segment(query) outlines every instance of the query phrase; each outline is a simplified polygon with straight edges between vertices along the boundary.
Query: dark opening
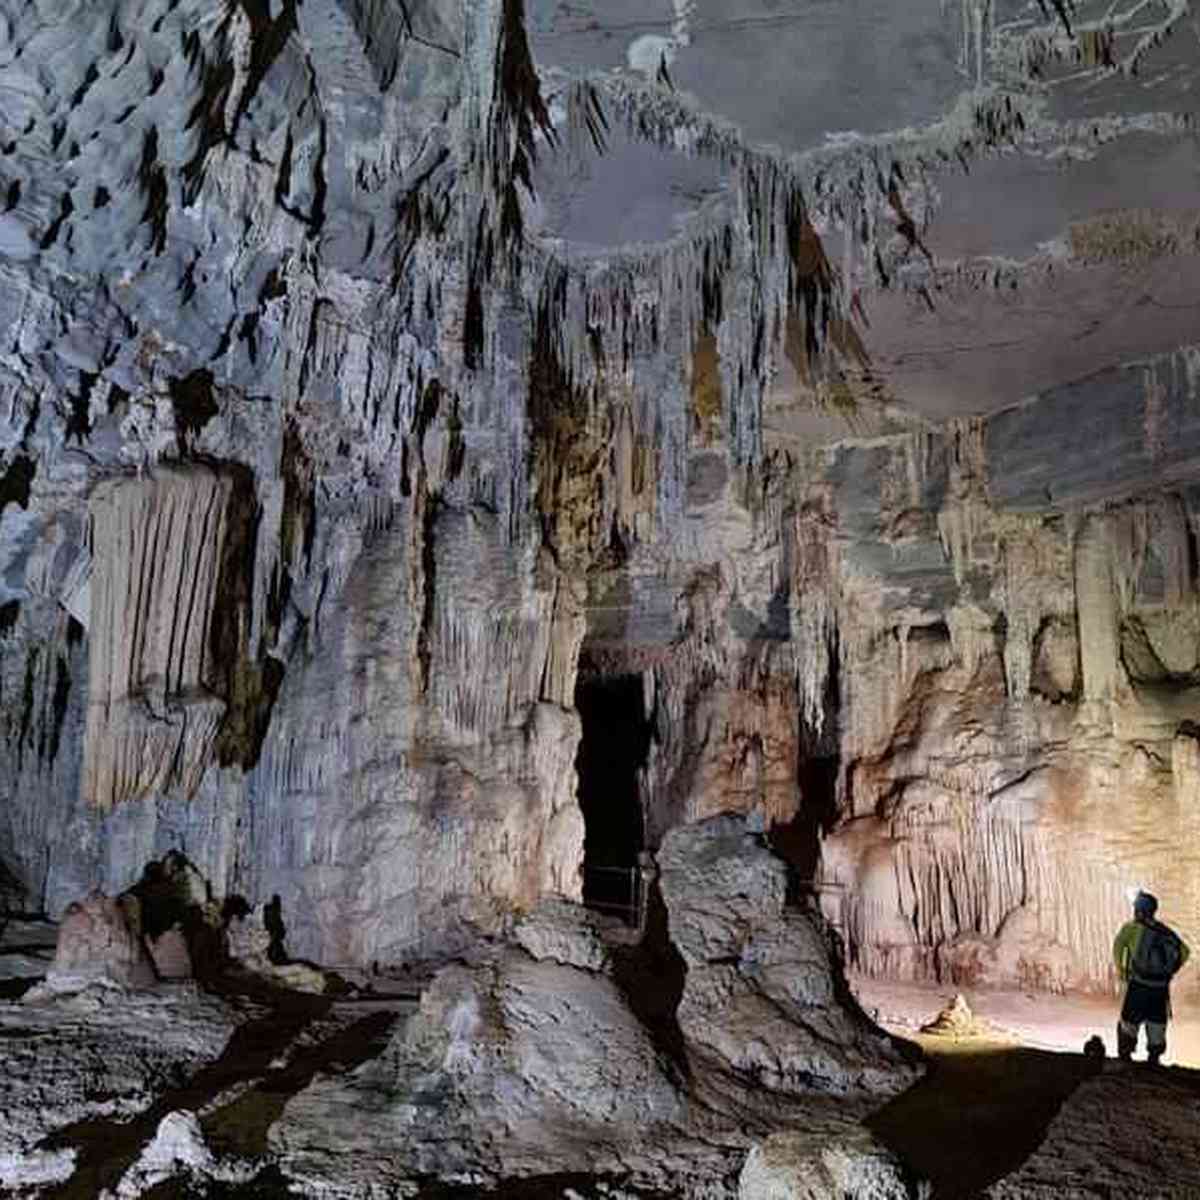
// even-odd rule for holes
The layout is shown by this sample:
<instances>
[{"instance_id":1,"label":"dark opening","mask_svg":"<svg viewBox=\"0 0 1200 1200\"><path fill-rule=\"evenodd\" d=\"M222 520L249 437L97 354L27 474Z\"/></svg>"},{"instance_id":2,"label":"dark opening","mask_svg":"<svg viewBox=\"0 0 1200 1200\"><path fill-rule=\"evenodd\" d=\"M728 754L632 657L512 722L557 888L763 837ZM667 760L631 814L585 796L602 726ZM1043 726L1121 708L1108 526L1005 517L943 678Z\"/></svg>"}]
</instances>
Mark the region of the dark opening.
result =
<instances>
[{"instance_id":1,"label":"dark opening","mask_svg":"<svg viewBox=\"0 0 1200 1200\"><path fill-rule=\"evenodd\" d=\"M643 842L643 816L638 772L647 762L651 731L644 709L642 680L638 675L590 675L579 678L574 699L582 721L582 737L576 761L579 783L579 800L585 823L583 900L588 905L634 916L636 901L634 876Z\"/></svg>"},{"instance_id":2,"label":"dark opening","mask_svg":"<svg viewBox=\"0 0 1200 1200\"><path fill-rule=\"evenodd\" d=\"M818 730L806 721L801 721L799 745L798 778L801 800L796 817L788 825L776 826L771 832L772 849L789 863L789 902L794 903L819 891L821 840L836 824L840 814L837 789L841 769L840 746L840 691L839 650L835 639L830 644L830 665L823 698L823 722Z\"/></svg>"}]
</instances>

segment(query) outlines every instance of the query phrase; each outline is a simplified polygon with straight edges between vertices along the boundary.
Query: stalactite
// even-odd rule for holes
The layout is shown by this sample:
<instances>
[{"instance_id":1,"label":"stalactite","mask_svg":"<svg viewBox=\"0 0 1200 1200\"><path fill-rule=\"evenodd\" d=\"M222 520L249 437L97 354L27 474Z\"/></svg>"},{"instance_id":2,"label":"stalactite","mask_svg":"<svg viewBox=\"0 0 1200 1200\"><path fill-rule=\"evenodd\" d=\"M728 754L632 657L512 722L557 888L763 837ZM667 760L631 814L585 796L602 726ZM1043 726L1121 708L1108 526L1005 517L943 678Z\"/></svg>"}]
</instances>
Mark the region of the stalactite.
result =
<instances>
[{"instance_id":1,"label":"stalactite","mask_svg":"<svg viewBox=\"0 0 1200 1200\"><path fill-rule=\"evenodd\" d=\"M969 679L974 676L981 663L996 652L995 620L975 604L960 602L946 612L946 622L955 659Z\"/></svg>"},{"instance_id":2,"label":"stalactite","mask_svg":"<svg viewBox=\"0 0 1200 1200\"><path fill-rule=\"evenodd\" d=\"M998 541L1002 570L995 593L1005 617L1004 654L1006 686L1009 697L1015 701L1024 701L1028 696L1032 677L1035 640L1045 616L1070 613L1073 603L1066 539L1039 518L1006 514L993 520L992 529Z\"/></svg>"},{"instance_id":3,"label":"stalactite","mask_svg":"<svg viewBox=\"0 0 1200 1200\"><path fill-rule=\"evenodd\" d=\"M1200 794L1200 729L1190 724L1179 729L1172 740L1171 770L1176 804L1195 808L1196 799Z\"/></svg>"},{"instance_id":4,"label":"stalactite","mask_svg":"<svg viewBox=\"0 0 1200 1200\"><path fill-rule=\"evenodd\" d=\"M984 442L985 426L981 418L955 418L950 422L951 454L946 498L938 515L938 527L944 549L953 565L956 580L961 586L974 557L975 541L984 530L990 516L990 504L987 493L987 468Z\"/></svg>"},{"instance_id":5,"label":"stalactite","mask_svg":"<svg viewBox=\"0 0 1200 1200\"><path fill-rule=\"evenodd\" d=\"M825 720L825 694L838 632L838 614L840 570L834 532L832 512L819 502L797 511L793 521L792 604L792 634L802 715L813 730L820 731Z\"/></svg>"},{"instance_id":6,"label":"stalactite","mask_svg":"<svg viewBox=\"0 0 1200 1200\"><path fill-rule=\"evenodd\" d=\"M867 818L838 838L825 854L831 882L845 888L832 911L847 940L850 961L867 975L973 984L1008 982L1036 988L1103 987L1109 983L1111 934L1125 907L1122 877L1097 844L1085 855L1052 830L1044 830L981 792L946 790L926 784L911 786L887 823Z\"/></svg>"}]
</instances>

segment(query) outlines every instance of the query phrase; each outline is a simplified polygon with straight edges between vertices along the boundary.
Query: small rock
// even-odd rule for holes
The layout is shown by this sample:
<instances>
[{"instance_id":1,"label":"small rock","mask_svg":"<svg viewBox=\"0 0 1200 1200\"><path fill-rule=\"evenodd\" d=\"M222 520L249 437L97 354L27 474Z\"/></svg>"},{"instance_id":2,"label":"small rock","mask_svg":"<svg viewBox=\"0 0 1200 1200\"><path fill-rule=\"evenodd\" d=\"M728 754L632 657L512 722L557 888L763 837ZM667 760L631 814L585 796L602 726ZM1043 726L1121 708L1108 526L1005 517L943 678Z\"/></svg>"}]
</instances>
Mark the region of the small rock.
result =
<instances>
[{"instance_id":1,"label":"small rock","mask_svg":"<svg viewBox=\"0 0 1200 1200\"><path fill-rule=\"evenodd\" d=\"M843 1200L852 1196L861 1200L912 1200L928 1193L920 1185L910 1187L899 1161L863 1127L850 1126L838 1132L791 1131L772 1135L750 1151L739 1178L738 1200Z\"/></svg>"}]
</instances>

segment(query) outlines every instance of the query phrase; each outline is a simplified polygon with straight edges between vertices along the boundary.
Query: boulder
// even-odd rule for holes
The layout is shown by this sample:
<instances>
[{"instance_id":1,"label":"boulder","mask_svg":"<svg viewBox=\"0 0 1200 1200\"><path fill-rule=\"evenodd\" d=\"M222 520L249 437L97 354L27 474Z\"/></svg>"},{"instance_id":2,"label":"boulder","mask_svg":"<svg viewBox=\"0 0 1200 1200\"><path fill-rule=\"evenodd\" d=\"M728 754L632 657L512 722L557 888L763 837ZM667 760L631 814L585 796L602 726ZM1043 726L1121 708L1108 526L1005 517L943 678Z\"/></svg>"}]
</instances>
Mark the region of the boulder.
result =
<instances>
[{"instance_id":1,"label":"boulder","mask_svg":"<svg viewBox=\"0 0 1200 1200\"><path fill-rule=\"evenodd\" d=\"M501 952L492 962L444 967L421 997L419 1011L396 1033L385 1052L348 1077L318 1079L292 1101L269 1137L293 1183L310 1192L353 1185L354 1194L397 1194L413 1180L432 1175L477 1183L566 1172L651 1174L669 1150L687 1110L646 1030L640 1025L614 983L605 976L550 960L538 962L516 949Z\"/></svg>"},{"instance_id":2,"label":"boulder","mask_svg":"<svg viewBox=\"0 0 1200 1200\"><path fill-rule=\"evenodd\" d=\"M54 962L47 977L47 985L54 988L75 980L105 979L130 988L152 987L157 982L154 967L138 933L130 925L124 907L116 900L96 891L82 901L71 904L65 912L60 926Z\"/></svg>"},{"instance_id":3,"label":"boulder","mask_svg":"<svg viewBox=\"0 0 1200 1200\"><path fill-rule=\"evenodd\" d=\"M786 865L771 852L761 835L749 832L744 817L726 815L670 832L659 852L660 885L668 913L670 937L688 966L677 1017L691 1060L736 1079L755 1082L746 1101L759 1108L773 1104L762 1093L839 1096L852 1106L868 1107L911 1084L919 1070L896 1042L870 1022L849 996L831 931L817 912L786 908Z\"/></svg>"},{"instance_id":4,"label":"boulder","mask_svg":"<svg viewBox=\"0 0 1200 1200\"><path fill-rule=\"evenodd\" d=\"M611 924L611 920L578 904L554 898L542 902L515 925L514 934L516 941L530 956L539 961L548 960L590 971L601 971L608 965L610 953L603 939L604 929Z\"/></svg>"}]
</instances>

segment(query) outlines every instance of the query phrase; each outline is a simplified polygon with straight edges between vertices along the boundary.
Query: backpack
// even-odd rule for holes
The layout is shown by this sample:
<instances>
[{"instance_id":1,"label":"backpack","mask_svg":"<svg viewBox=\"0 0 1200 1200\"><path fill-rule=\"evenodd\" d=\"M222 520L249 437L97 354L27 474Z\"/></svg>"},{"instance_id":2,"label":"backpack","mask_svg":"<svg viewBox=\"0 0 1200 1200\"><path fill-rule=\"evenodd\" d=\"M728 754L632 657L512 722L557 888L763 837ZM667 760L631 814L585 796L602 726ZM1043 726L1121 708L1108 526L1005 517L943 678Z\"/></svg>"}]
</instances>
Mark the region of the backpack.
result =
<instances>
[{"instance_id":1,"label":"backpack","mask_svg":"<svg viewBox=\"0 0 1200 1200\"><path fill-rule=\"evenodd\" d=\"M1154 921L1143 926L1132 964L1135 975L1148 982L1164 983L1169 981L1180 968L1182 958L1179 939L1169 928Z\"/></svg>"}]
</instances>

